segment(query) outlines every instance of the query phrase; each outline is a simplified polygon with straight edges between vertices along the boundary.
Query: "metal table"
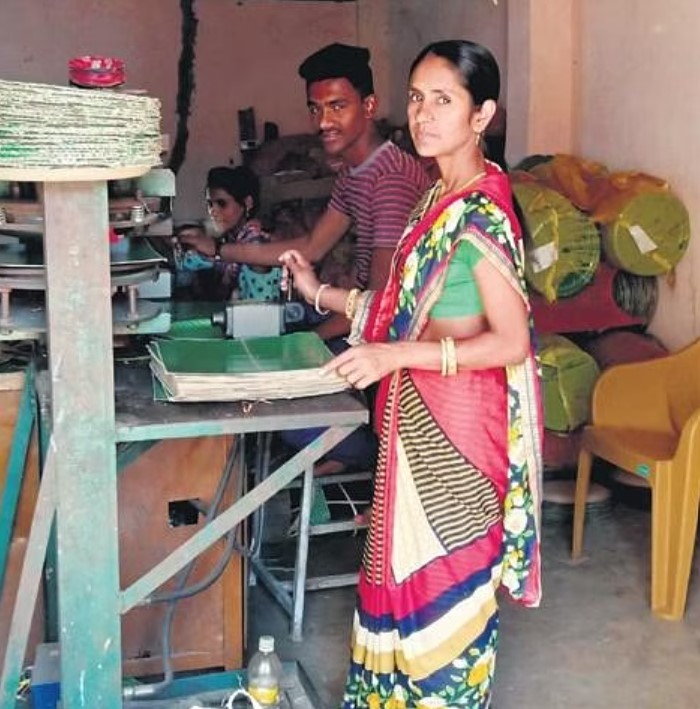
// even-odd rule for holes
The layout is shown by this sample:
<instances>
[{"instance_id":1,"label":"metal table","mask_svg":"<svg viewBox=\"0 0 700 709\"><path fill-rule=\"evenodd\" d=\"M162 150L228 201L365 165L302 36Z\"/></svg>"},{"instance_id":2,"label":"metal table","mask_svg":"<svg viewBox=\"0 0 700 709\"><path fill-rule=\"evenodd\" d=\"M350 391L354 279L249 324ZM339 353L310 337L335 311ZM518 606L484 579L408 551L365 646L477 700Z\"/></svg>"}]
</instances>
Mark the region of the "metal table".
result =
<instances>
[{"instance_id":1,"label":"metal table","mask_svg":"<svg viewBox=\"0 0 700 709\"><path fill-rule=\"evenodd\" d=\"M303 493L294 577L291 594L286 590L287 586L273 576L259 559L255 559L255 569L258 576L291 618L291 636L294 641L301 641L310 527L310 514L314 463L360 425L368 421L368 412L363 403L353 394L345 393L289 400L251 403L174 404L153 401L151 377L143 368L117 367L115 371L116 417L116 441L122 443L218 435L260 433L312 427L328 427L326 432L275 470L265 475L255 487L134 584L122 592L121 613L127 612L192 560L284 488L297 477L303 474Z\"/></svg>"},{"instance_id":2,"label":"metal table","mask_svg":"<svg viewBox=\"0 0 700 709\"><path fill-rule=\"evenodd\" d=\"M256 560L256 569L260 578L291 618L291 637L301 641L310 526L310 514L314 462L369 418L367 409L355 394L347 393L269 402L203 403L177 404L154 401L150 371L144 366L122 366L115 367L115 443L132 444L138 456L142 444L165 439L272 432L289 429L326 426L327 430L314 441L268 475L244 495L142 577L119 593L119 613L124 614L140 603L170 578L303 473L303 495L293 587L291 592ZM14 611L3 676L5 690L9 687L24 654L35 593L30 590L38 587L42 565L47 549L51 521L56 513L55 480L50 447L39 495L27 557L20 582L20 595ZM37 375L37 391L41 410L46 414L52 408L48 372ZM103 535L110 531L101 526Z\"/></svg>"}]
</instances>

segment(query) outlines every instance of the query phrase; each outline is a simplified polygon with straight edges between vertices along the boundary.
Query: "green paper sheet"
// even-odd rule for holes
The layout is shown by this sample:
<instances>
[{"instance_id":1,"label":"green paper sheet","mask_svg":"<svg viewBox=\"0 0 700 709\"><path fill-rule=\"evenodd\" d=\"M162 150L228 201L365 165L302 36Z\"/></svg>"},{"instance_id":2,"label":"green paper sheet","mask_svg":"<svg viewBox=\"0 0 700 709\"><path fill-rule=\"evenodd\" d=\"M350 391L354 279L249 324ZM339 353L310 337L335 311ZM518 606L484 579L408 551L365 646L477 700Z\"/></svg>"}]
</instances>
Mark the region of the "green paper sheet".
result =
<instances>
[{"instance_id":1,"label":"green paper sheet","mask_svg":"<svg viewBox=\"0 0 700 709\"><path fill-rule=\"evenodd\" d=\"M289 371L319 368L330 360L333 356L317 334L310 332L300 332L281 336L231 340L161 340L150 343L153 352L162 362L166 370L173 374L242 374Z\"/></svg>"}]
</instances>

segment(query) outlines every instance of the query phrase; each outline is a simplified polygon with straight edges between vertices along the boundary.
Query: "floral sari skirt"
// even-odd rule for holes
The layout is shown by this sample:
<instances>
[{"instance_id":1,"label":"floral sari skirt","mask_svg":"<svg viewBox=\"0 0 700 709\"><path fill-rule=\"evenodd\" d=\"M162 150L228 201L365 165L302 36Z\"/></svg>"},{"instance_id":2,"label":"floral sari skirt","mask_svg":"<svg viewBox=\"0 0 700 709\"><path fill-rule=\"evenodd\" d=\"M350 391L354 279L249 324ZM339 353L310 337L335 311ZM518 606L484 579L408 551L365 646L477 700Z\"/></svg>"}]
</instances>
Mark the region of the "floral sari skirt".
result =
<instances>
[{"instance_id":1,"label":"floral sari skirt","mask_svg":"<svg viewBox=\"0 0 700 709\"><path fill-rule=\"evenodd\" d=\"M507 485L508 456L507 389L505 371L493 369L447 377L428 371L402 371L394 374L383 415L374 503L358 589L358 603L354 619L351 666L342 705L343 709L400 709L418 707L460 707L483 709L489 705L498 637L497 588L501 580L504 498Z\"/></svg>"}]
</instances>

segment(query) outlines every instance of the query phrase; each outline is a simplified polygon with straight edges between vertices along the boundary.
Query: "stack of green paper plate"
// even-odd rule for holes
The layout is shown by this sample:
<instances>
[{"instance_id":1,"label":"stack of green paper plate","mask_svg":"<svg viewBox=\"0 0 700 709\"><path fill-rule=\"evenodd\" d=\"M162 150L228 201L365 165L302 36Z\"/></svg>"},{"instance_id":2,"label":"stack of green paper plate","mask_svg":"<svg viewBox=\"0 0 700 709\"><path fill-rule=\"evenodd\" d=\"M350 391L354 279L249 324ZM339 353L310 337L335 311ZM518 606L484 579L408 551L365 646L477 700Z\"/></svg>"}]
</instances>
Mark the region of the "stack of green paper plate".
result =
<instances>
[{"instance_id":1,"label":"stack of green paper plate","mask_svg":"<svg viewBox=\"0 0 700 709\"><path fill-rule=\"evenodd\" d=\"M687 209L671 192L648 192L632 195L622 208L614 221L602 229L602 245L607 260L619 268L640 276L657 276L668 272L677 264L687 248L690 236L690 223Z\"/></svg>"},{"instance_id":2,"label":"stack of green paper plate","mask_svg":"<svg viewBox=\"0 0 700 709\"><path fill-rule=\"evenodd\" d=\"M189 340L185 339L157 340L150 343L151 370L163 389L165 398L172 401L228 401L291 398L335 393L348 388L347 381L335 374L324 374L320 368L333 357L316 333L304 332L281 336L230 340Z\"/></svg>"},{"instance_id":3,"label":"stack of green paper plate","mask_svg":"<svg viewBox=\"0 0 700 709\"><path fill-rule=\"evenodd\" d=\"M586 215L575 207L566 197L551 189L535 184L514 184L513 189L524 215L528 234L526 245L526 278L531 287L543 295L550 303L562 297L570 297L581 291L593 278L600 259L600 239L595 223Z\"/></svg>"}]
</instances>

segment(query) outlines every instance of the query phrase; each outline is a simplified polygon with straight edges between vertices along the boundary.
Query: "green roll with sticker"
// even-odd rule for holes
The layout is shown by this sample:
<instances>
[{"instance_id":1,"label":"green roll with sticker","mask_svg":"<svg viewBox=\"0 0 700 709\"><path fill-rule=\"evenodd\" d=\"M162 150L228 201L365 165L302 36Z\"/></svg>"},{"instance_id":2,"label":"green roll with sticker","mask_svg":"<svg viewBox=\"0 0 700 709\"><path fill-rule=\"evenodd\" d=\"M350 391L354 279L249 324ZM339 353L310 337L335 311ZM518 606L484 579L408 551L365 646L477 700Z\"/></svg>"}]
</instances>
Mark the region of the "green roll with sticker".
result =
<instances>
[{"instance_id":1,"label":"green roll with sticker","mask_svg":"<svg viewBox=\"0 0 700 709\"><path fill-rule=\"evenodd\" d=\"M533 183L522 183L513 185L514 193L523 213L527 228L525 276L530 286L545 297L550 302L577 294L587 286L593 278L600 259L600 237L596 226L590 217L579 210L564 196L552 189Z\"/></svg>"},{"instance_id":2,"label":"green roll with sticker","mask_svg":"<svg viewBox=\"0 0 700 709\"><path fill-rule=\"evenodd\" d=\"M602 247L607 261L619 268L640 276L658 276L669 272L680 260L687 248L690 236L690 222L687 209L677 197L668 191L650 191L632 195L621 207L615 219L602 227Z\"/></svg>"}]
</instances>

